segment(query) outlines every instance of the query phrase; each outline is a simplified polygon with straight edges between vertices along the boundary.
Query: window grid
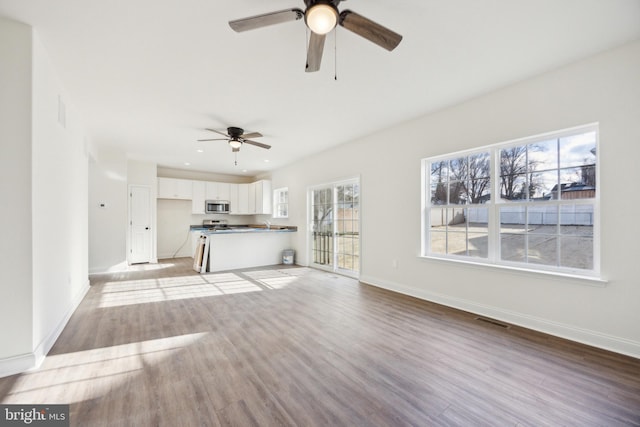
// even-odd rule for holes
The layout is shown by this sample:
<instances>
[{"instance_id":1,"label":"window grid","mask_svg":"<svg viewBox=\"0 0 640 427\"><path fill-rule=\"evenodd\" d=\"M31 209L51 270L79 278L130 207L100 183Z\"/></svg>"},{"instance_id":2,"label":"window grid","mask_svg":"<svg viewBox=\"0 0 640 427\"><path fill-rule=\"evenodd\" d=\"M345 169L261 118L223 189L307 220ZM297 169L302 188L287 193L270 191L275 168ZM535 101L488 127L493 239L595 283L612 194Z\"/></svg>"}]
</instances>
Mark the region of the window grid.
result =
<instances>
[{"instance_id":1,"label":"window grid","mask_svg":"<svg viewBox=\"0 0 640 427\"><path fill-rule=\"evenodd\" d=\"M273 195L273 218L288 218L288 188L279 188L274 190Z\"/></svg>"},{"instance_id":2,"label":"window grid","mask_svg":"<svg viewBox=\"0 0 640 427\"><path fill-rule=\"evenodd\" d=\"M595 276L599 275L599 238L598 215L599 193L597 159L597 125L591 125L564 131L481 148L476 150L423 160L423 256L455 259L520 268L581 275ZM480 194L472 193L471 160L488 155L490 183L488 190ZM456 168L469 172L461 178L454 173ZM506 160L511 154L513 164L505 169ZM486 233L477 225L486 223Z\"/></svg>"}]
</instances>

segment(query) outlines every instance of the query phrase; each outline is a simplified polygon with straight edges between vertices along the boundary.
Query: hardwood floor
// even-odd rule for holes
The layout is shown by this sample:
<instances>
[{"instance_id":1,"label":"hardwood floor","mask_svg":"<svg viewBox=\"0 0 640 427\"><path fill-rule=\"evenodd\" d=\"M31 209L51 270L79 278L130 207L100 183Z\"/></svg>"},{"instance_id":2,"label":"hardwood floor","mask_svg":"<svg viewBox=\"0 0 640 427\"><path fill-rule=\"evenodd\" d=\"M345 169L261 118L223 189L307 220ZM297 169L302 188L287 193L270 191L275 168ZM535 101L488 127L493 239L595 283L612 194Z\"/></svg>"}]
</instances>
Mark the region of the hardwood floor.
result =
<instances>
[{"instance_id":1,"label":"hardwood floor","mask_svg":"<svg viewBox=\"0 0 640 427\"><path fill-rule=\"evenodd\" d=\"M0 403L69 403L72 426L274 426L404 426L617 426L640 425L640 360L577 344L514 326L504 328L466 313L362 284L348 278L301 267L287 266L200 275L191 270L191 258L161 261L154 270L92 276L90 290L40 369L33 372L0 379Z\"/></svg>"}]
</instances>

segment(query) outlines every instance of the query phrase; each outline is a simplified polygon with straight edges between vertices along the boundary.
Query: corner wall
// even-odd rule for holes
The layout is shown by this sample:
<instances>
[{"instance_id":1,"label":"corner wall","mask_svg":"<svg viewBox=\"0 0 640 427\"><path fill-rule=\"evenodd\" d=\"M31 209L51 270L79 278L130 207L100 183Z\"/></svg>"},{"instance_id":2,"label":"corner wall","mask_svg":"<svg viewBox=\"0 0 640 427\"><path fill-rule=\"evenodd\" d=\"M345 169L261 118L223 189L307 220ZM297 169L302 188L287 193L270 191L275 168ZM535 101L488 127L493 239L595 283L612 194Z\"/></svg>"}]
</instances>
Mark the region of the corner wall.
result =
<instances>
[{"instance_id":1,"label":"corner wall","mask_svg":"<svg viewBox=\"0 0 640 427\"><path fill-rule=\"evenodd\" d=\"M357 175L361 177L362 211L362 281L390 289L640 358L640 288L638 280L637 258L640 229L636 225L640 201L634 194L636 166L640 151L640 40L432 114L413 120L317 155L276 171L272 175L273 187L289 186L291 223L299 226L295 244L299 263L307 264L306 190L308 186ZM608 283L601 288L579 280L420 258L421 232L421 163L423 158L568 128L594 122L600 123L601 221L601 272Z\"/></svg>"},{"instance_id":2,"label":"corner wall","mask_svg":"<svg viewBox=\"0 0 640 427\"><path fill-rule=\"evenodd\" d=\"M32 349L32 259L33 249L31 184L31 118L32 102L31 98L32 32L30 27L16 22L0 18L0 95L0 190L3 206L0 212L2 235L0 242L0 343L0 362L10 371L20 371L35 362L30 355Z\"/></svg>"},{"instance_id":3,"label":"corner wall","mask_svg":"<svg viewBox=\"0 0 640 427\"><path fill-rule=\"evenodd\" d=\"M80 118L67 98L37 34L29 26L0 18L0 141L0 187L3 203L2 215L3 233L0 256L0 368L0 377L24 371L37 366L52 346L88 289L87 231L87 159L84 148L85 137ZM66 100L66 129L58 124L58 104L60 97Z\"/></svg>"}]
</instances>

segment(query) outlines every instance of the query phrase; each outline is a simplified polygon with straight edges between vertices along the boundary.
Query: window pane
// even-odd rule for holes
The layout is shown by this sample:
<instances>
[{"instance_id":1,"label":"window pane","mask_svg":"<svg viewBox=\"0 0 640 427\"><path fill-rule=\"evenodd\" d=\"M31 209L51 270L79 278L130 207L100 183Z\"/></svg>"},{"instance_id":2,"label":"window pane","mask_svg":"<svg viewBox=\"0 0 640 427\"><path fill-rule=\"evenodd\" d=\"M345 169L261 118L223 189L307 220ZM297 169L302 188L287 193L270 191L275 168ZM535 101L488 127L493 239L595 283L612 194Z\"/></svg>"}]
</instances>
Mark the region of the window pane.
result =
<instances>
[{"instance_id":1,"label":"window pane","mask_svg":"<svg viewBox=\"0 0 640 427\"><path fill-rule=\"evenodd\" d=\"M461 232L459 231L451 231L451 228L447 235L447 253L451 254L460 255L466 255L467 253L466 231L463 228Z\"/></svg>"},{"instance_id":2,"label":"window pane","mask_svg":"<svg viewBox=\"0 0 640 427\"><path fill-rule=\"evenodd\" d=\"M435 254L446 254L446 240L447 234L444 232L439 232L432 229L430 232L430 253Z\"/></svg>"},{"instance_id":3,"label":"window pane","mask_svg":"<svg viewBox=\"0 0 640 427\"><path fill-rule=\"evenodd\" d=\"M558 171L553 169L553 171L537 172L530 174L530 181L529 185L530 199L533 201L544 201L557 199Z\"/></svg>"},{"instance_id":4,"label":"window pane","mask_svg":"<svg viewBox=\"0 0 640 427\"><path fill-rule=\"evenodd\" d=\"M528 151L527 155L528 159L528 169L530 172L554 170L557 170L558 166L558 149L557 151L558 142L557 138L552 140L542 141L528 145Z\"/></svg>"},{"instance_id":5,"label":"window pane","mask_svg":"<svg viewBox=\"0 0 640 427\"><path fill-rule=\"evenodd\" d=\"M524 207L521 206L517 207L506 207L500 209L500 214L501 232L513 232L515 231L507 231L510 230L520 230L515 232L523 232L525 228L526 220L526 211Z\"/></svg>"},{"instance_id":6,"label":"window pane","mask_svg":"<svg viewBox=\"0 0 640 427\"><path fill-rule=\"evenodd\" d=\"M530 263L557 266L558 264L557 249L557 241L558 237L554 235L542 234L528 234L528 242L527 261Z\"/></svg>"},{"instance_id":7,"label":"window pane","mask_svg":"<svg viewBox=\"0 0 640 427\"><path fill-rule=\"evenodd\" d=\"M433 183L444 182L448 181L448 162L444 161L437 162L431 163L431 182Z\"/></svg>"},{"instance_id":8,"label":"window pane","mask_svg":"<svg viewBox=\"0 0 640 427\"><path fill-rule=\"evenodd\" d=\"M489 257L488 256L488 233L480 233L472 232L470 228L468 236L468 246L469 256L485 258Z\"/></svg>"},{"instance_id":9,"label":"window pane","mask_svg":"<svg viewBox=\"0 0 640 427\"><path fill-rule=\"evenodd\" d=\"M490 154L487 152L469 156L468 165L469 172L468 174L470 179L490 178Z\"/></svg>"},{"instance_id":10,"label":"window pane","mask_svg":"<svg viewBox=\"0 0 640 427\"><path fill-rule=\"evenodd\" d=\"M449 197L448 204L466 204L466 199L465 192L466 192L464 183L459 181L454 181L449 183Z\"/></svg>"},{"instance_id":11,"label":"window pane","mask_svg":"<svg viewBox=\"0 0 640 427\"><path fill-rule=\"evenodd\" d=\"M526 189L526 177L527 167L526 160L527 146L517 146L500 150L500 179L501 197L508 200L521 199L522 197L517 197L518 194L527 194L522 192Z\"/></svg>"},{"instance_id":12,"label":"window pane","mask_svg":"<svg viewBox=\"0 0 640 427\"><path fill-rule=\"evenodd\" d=\"M557 234L558 214L558 207L555 205L546 206L536 205L527 208L527 223L529 227L529 232L534 232L552 234Z\"/></svg>"},{"instance_id":13,"label":"window pane","mask_svg":"<svg viewBox=\"0 0 640 427\"><path fill-rule=\"evenodd\" d=\"M469 203L476 204L485 203L490 200L490 180L483 178L469 181L466 187L465 195L465 199L469 201Z\"/></svg>"},{"instance_id":14,"label":"window pane","mask_svg":"<svg viewBox=\"0 0 640 427\"><path fill-rule=\"evenodd\" d=\"M466 181L468 178L468 161L467 157L460 157L462 158L452 159L449 164L449 181Z\"/></svg>"},{"instance_id":15,"label":"window pane","mask_svg":"<svg viewBox=\"0 0 640 427\"><path fill-rule=\"evenodd\" d=\"M563 267L584 269L593 270L593 237L564 237L561 238L561 250L560 265Z\"/></svg>"},{"instance_id":16,"label":"window pane","mask_svg":"<svg viewBox=\"0 0 640 427\"><path fill-rule=\"evenodd\" d=\"M527 195L527 182L525 174L521 174L517 175L504 175L500 177L501 198L504 200L519 200L526 199Z\"/></svg>"},{"instance_id":17,"label":"window pane","mask_svg":"<svg viewBox=\"0 0 640 427\"><path fill-rule=\"evenodd\" d=\"M593 205L562 205L560 212L560 219L561 225L568 225L593 226L594 220Z\"/></svg>"},{"instance_id":18,"label":"window pane","mask_svg":"<svg viewBox=\"0 0 640 427\"><path fill-rule=\"evenodd\" d=\"M596 161L596 137L595 132L589 132L581 134L561 138L559 139L560 147L560 167L563 168L574 166L595 165Z\"/></svg>"},{"instance_id":19,"label":"window pane","mask_svg":"<svg viewBox=\"0 0 640 427\"><path fill-rule=\"evenodd\" d=\"M430 223L432 230L440 228L442 230L446 230L447 218L447 209L441 208L431 208Z\"/></svg>"},{"instance_id":20,"label":"window pane","mask_svg":"<svg viewBox=\"0 0 640 427\"><path fill-rule=\"evenodd\" d=\"M501 234L500 241L500 247L501 259L508 261L524 262L526 253L525 248L525 234Z\"/></svg>"},{"instance_id":21,"label":"window pane","mask_svg":"<svg viewBox=\"0 0 640 427\"><path fill-rule=\"evenodd\" d=\"M589 175L591 166L587 166L580 168L568 168L560 170L560 179L562 183L561 188L561 197L563 200L591 198L595 197L595 185L588 185L583 182L583 175ZM595 169L593 172L595 178Z\"/></svg>"},{"instance_id":22,"label":"window pane","mask_svg":"<svg viewBox=\"0 0 640 427\"><path fill-rule=\"evenodd\" d=\"M488 233L488 208L471 208L466 210L466 214L468 225L470 230L477 232Z\"/></svg>"},{"instance_id":23,"label":"window pane","mask_svg":"<svg viewBox=\"0 0 640 427\"><path fill-rule=\"evenodd\" d=\"M431 203L434 205L439 205L446 204L447 198L447 192L445 184L441 183L431 184Z\"/></svg>"}]
</instances>

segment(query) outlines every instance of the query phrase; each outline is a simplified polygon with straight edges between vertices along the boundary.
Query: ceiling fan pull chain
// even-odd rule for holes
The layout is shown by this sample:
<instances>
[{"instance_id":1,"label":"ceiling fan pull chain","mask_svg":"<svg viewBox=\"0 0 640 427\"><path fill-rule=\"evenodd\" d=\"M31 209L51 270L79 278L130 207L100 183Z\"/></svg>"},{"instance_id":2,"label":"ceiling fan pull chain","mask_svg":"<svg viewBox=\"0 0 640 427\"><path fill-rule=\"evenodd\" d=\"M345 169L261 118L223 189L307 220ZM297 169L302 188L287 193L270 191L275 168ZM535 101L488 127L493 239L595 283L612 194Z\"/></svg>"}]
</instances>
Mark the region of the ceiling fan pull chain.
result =
<instances>
[{"instance_id":1,"label":"ceiling fan pull chain","mask_svg":"<svg viewBox=\"0 0 640 427\"><path fill-rule=\"evenodd\" d=\"M337 81L337 26L334 30L334 80Z\"/></svg>"}]
</instances>

